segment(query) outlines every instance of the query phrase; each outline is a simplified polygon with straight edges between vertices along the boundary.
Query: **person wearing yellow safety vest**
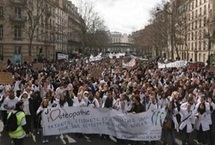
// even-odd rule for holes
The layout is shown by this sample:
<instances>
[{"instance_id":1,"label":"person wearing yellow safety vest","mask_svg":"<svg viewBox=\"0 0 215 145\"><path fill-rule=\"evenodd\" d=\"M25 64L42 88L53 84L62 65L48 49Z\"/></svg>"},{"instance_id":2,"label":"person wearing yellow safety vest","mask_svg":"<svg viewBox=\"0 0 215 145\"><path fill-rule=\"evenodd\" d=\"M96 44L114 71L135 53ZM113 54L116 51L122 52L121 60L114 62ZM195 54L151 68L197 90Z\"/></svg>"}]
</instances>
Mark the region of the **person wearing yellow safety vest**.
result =
<instances>
[{"instance_id":1,"label":"person wearing yellow safety vest","mask_svg":"<svg viewBox=\"0 0 215 145\"><path fill-rule=\"evenodd\" d=\"M24 103L21 101L19 101L16 105L14 110L8 114L8 118L10 117L11 113L16 113L18 127L17 128L15 131L9 132L10 139L11 137L14 143L14 145L23 145L23 143L24 137L29 136L29 132L26 121L25 114L23 110L24 106Z\"/></svg>"}]
</instances>

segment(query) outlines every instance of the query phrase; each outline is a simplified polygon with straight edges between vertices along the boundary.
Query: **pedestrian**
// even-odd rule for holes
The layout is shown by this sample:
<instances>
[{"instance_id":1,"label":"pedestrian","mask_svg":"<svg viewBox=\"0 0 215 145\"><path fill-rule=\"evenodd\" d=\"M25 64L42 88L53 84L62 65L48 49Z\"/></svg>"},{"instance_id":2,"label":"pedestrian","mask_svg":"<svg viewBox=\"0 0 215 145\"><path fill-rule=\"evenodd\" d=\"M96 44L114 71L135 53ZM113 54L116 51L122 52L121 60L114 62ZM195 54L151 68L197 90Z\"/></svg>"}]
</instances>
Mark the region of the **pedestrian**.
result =
<instances>
[{"instance_id":1,"label":"pedestrian","mask_svg":"<svg viewBox=\"0 0 215 145\"><path fill-rule=\"evenodd\" d=\"M196 125L197 135L197 139L198 143L206 144L208 139L208 134L207 134L210 129L210 123L208 121L208 116L207 118L208 112L209 110L208 105L205 101L201 101L204 100L204 96L202 96L200 101L202 102L198 105L197 103L198 108L197 106L196 121Z\"/></svg>"},{"instance_id":2,"label":"pedestrian","mask_svg":"<svg viewBox=\"0 0 215 145\"><path fill-rule=\"evenodd\" d=\"M32 98L31 97L29 98L27 93L25 91L21 96L21 101L23 101L24 105L23 111L24 110L26 117L25 115L26 119L27 125L30 131L31 129L31 122L32 118L31 113L33 109L32 108Z\"/></svg>"},{"instance_id":3,"label":"pedestrian","mask_svg":"<svg viewBox=\"0 0 215 145\"><path fill-rule=\"evenodd\" d=\"M41 104L42 105L38 108L37 112L37 116L38 114L41 118L41 127L43 128L45 124L44 123L44 119L43 121L42 115L43 111L47 108L51 108L52 107L50 103L49 105L49 100L48 99L44 99ZM49 136L45 136L43 133L44 129L42 132L42 143L48 143L49 141Z\"/></svg>"},{"instance_id":4,"label":"pedestrian","mask_svg":"<svg viewBox=\"0 0 215 145\"><path fill-rule=\"evenodd\" d=\"M191 145L191 140L190 136L194 128L193 120L194 118L194 113L196 112L192 111L192 110L191 106L193 105L189 104L189 101L186 105L186 107L180 109L181 119L180 123L179 128L182 134L182 145L187 145L185 144Z\"/></svg>"},{"instance_id":5,"label":"pedestrian","mask_svg":"<svg viewBox=\"0 0 215 145\"><path fill-rule=\"evenodd\" d=\"M168 145L166 144L172 145L176 145L175 138L175 129L179 130L178 129L178 125L175 115L176 112L174 108L173 109L173 105L172 102L169 102L166 107L165 109L167 114L166 113L166 117L165 117L162 131L163 141L163 145ZM169 139L170 136L170 141ZM168 143L170 142L171 144Z\"/></svg>"},{"instance_id":6,"label":"pedestrian","mask_svg":"<svg viewBox=\"0 0 215 145\"><path fill-rule=\"evenodd\" d=\"M9 135L12 139L14 143L14 145L23 145L23 142L25 137L30 135L27 125L26 120L25 114L23 110L24 106L24 103L21 101L20 101L16 103L15 108L15 109L8 114L8 121L10 117L10 116L14 114L16 115L17 121L18 122L14 122L14 124L17 123L17 129L14 131L9 131Z\"/></svg>"}]
</instances>

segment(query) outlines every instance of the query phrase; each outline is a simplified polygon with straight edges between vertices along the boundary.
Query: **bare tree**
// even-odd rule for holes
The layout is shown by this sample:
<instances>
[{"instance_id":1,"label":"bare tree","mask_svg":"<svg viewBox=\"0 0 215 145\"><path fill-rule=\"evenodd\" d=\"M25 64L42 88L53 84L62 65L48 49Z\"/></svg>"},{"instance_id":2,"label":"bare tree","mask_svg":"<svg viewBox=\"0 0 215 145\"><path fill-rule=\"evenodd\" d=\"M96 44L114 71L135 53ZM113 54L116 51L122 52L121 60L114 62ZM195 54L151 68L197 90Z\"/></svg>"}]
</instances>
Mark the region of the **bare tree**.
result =
<instances>
[{"instance_id":1,"label":"bare tree","mask_svg":"<svg viewBox=\"0 0 215 145\"><path fill-rule=\"evenodd\" d=\"M97 50L98 50L98 48L104 47L104 46L108 41L107 37L106 28L104 24L104 20L101 18L97 12L95 12L95 8L94 3L92 3L81 1L81 3L79 7L79 12L83 18L84 24L82 27L83 39L83 46L84 48L88 48L91 52L92 49Z\"/></svg>"},{"instance_id":2,"label":"bare tree","mask_svg":"<svg viewBox=\"0 0 215 145\"><path fill-rule=\"evenodd\" d=\"M46 36L46 32L42 32L36 33L37 29L42 26L43 28L44 26L46 27L48 26L47 21L48 21L48 17L50 17L51 13L49 8L47 7L46 2L49 0L29 0L27 5L26 5L24 9L26 12L27 16L27 20L23 28L29 39L29 54L31 57L32 53L32 45L34 38L36 38L45 34Z\"/></svg>"}]
</instances>

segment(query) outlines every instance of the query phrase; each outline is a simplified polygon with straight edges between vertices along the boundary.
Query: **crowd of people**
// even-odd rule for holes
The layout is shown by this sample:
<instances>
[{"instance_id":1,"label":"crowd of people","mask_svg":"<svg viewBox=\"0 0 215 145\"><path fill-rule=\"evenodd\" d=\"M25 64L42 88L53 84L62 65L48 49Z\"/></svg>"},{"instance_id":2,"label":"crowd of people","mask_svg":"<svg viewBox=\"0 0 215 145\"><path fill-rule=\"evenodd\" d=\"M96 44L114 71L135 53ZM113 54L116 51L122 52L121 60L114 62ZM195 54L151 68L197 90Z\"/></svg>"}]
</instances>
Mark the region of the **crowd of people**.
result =
<instances>
[{"instance_id":1,"label":"crowd of people","mask_svg":"<svg viewBox=\"0 0 215 145\"><path fill-rule=\"evenodd\" d=\"M3 124L6 123L9 113L15 109L20 108L20 104L16 107L17 103L23 102L23 110L25 114L26 124L24 120L25 132L38 132L44 126L41 114L45 108L58 106L63 107L72 106L115 109L124 113L140 113L149 110L156 110L165 107L167 114L163 124L162 135L162 139L163 144L176 145L175 136L180 134L183 144L191 145L194 138L198 144L206 145L207 144L214 145L213 133L215 102L215 78L213 72L208 71L206 67L198 68L170 68L158 69L156 62L149 62L137 60L134 67L123 68L122 63L127 59L121 58L114 61L106 59L96 62L88 62L81 60L77 60L73 62L58 61L54 62L44 62L42 70L33 70L33 63L26 63L19 65L8 64L6 71L13 73L14 84L4 84L0 85L0 108ZM49 136L43 136L43 143L49 143ZM156 140L151 142L145 142L145 144L156 144ZM124 142L118 139L118 143ZM103 134L102 137L108 137Z\"/></svg>"}]
</instances>

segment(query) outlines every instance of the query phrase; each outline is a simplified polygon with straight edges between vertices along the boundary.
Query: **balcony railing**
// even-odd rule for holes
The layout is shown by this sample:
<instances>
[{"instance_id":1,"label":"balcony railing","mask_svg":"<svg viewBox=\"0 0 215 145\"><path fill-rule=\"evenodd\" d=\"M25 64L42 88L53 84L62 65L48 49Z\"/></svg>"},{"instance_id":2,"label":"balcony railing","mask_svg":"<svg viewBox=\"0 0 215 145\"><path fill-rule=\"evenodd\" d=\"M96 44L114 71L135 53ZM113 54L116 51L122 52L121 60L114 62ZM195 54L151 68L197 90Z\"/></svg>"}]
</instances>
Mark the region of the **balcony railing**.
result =
<instances>
[{"instance_id":1,"label":"balcony railing","mask_svg":"<svg viewBox=\"0 0 215 145\"><path fill-rule=\"evenodd\" d=\"M27 4L27 0L11 0L9 1L13 4L20 4L24 5Z\"/></svg>"},{"instance_id":2,"label":"balcony railing","mask_svg":"<svg viewBox=\"0 0 215 145\"><path fill-rule=\"evenodd\" d=\"M10 20L13 22L18 23L24 23L28 20L27 19L26 17L20 17L14 16L10 16Z\"/></svg>"}]
</instances>

